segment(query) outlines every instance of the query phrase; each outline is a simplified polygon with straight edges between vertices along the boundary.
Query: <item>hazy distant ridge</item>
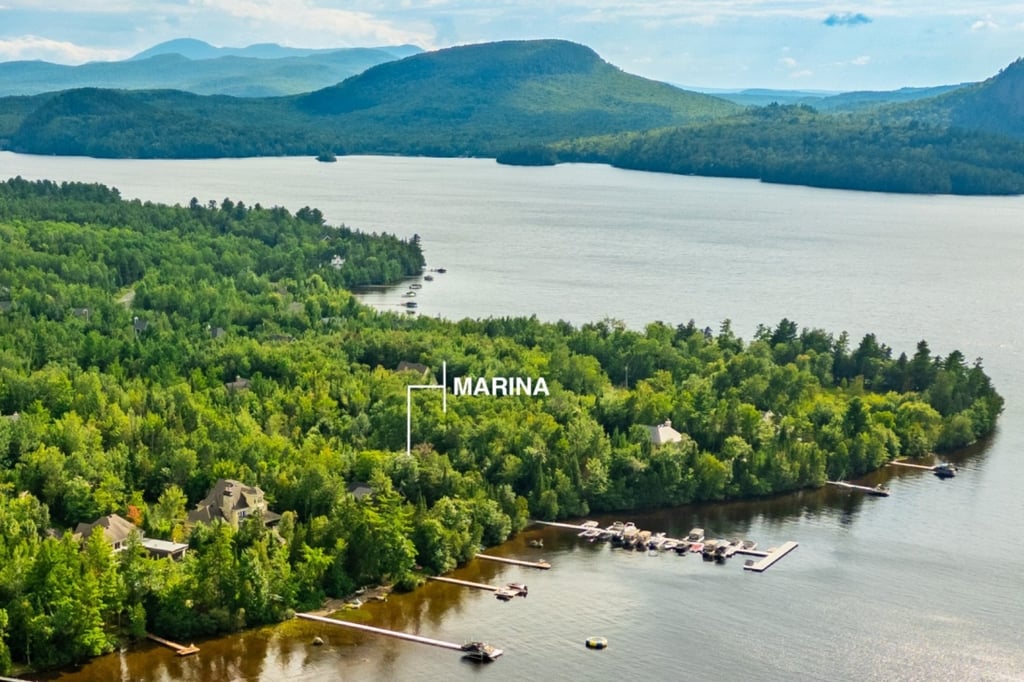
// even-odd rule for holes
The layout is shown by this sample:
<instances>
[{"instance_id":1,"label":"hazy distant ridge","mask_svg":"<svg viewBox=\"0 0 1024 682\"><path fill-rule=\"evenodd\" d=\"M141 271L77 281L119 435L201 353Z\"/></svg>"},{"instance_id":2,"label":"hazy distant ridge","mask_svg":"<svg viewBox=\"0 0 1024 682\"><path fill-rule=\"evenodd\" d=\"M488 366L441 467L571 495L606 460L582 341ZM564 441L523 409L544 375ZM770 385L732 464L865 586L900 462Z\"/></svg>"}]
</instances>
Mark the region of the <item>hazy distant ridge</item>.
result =
<instances>
[{"instance_id":1,"label":"hazy distant ridge","mask_svg":"<svg viewBox=\"0 0 1024 682\"><path fill-rule=\"evenodd\" d=\"M220 48L193 39L181 39L160 44L123 61L87 63L76 67L37 61L20 61L0 63L0 96L36 94L82 87L121 89L176 89L199 94L222 94L247 97L267 97L308 92L339 82L372 66L420 52L420 48L407 45L388 47L325 49L321 50L289 48L273 44L254 45L243 48Z\"/></svg>"}]
</instances>

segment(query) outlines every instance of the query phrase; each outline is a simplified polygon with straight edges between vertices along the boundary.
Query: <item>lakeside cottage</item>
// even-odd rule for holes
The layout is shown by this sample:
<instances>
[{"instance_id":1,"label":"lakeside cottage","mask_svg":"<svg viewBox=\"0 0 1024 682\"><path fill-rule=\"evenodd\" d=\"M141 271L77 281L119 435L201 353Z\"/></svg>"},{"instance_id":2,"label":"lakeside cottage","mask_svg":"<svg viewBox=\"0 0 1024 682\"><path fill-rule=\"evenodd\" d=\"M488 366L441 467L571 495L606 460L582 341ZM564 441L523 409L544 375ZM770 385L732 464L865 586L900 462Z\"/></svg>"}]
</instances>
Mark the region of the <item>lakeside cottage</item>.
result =
<instances>
[{"instance_id":1,"label":"lakeside cottage","mask_svg":"<svg viewBox=\"0 0 1024 682\"><path fill-rule=\"evenodd\" d=\"M263 522L267 526L275 525L282 516L267 509L264 493L259 487L246 485L236 480L228 479L219 479L204 499L197 504L196 508L188 513L187 520L188 524L203 523L211 523L218 520L229 523L237 528L242 521L249 516L258 513L262 515Z\"/></svg>"}]
</instances>

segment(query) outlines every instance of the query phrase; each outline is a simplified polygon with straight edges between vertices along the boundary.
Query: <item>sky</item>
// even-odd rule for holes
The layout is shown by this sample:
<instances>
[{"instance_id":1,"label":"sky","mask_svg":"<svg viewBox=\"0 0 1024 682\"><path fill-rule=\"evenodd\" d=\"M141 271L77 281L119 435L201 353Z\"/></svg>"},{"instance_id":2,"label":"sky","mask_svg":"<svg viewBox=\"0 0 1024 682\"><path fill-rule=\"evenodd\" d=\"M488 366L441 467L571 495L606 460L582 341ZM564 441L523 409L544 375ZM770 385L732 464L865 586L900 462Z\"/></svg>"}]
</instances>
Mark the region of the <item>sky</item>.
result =
<instances>
[{"instance_id":1,"label":"sky","mask_svg":"<svg viewBox=\"0 0 1024 682\"><path fill-rule=\"evenodd\" d=\"M1024 2L996 2L985 0L866 0L830 3L799 0L355 0L347 2L334 0L0 0L0 61L38 59L65 64L123 59L168 39L191 37L219 46L240 47L256 43L275 43L295 47L329 48L414 44L429 50L459 45L510 39L560 38L587 45L609 62L627 72L688 87L733 89L750 88L840 91L939 85L984 80L1024 54Z\"/></svg>"}]
</instances>

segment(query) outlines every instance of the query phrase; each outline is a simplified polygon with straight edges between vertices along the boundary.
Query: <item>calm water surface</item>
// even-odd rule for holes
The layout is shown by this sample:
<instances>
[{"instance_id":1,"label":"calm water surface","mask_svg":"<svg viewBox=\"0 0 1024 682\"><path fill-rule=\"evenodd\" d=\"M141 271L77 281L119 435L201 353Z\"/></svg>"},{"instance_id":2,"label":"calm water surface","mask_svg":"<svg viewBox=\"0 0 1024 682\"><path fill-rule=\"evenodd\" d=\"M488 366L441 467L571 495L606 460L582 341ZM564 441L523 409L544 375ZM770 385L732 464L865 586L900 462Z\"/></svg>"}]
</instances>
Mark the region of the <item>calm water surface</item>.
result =
<instances>
[{"instance_id":1,"label":"calm water surface","mask_svg":"<svg viewBox=\"0 0 1024 682\"><path fill-rule=\"evenodd\" d=\"M766 185L750 181L656 175L580 164L539 169L504 167L486 160L354 157L323 165L306 158L187 161L116 161L0 154L0 176L103 182L118 187L124 196L185 205L192 197L322 209L330 222L368 231L421 235L430 266L447 268L417 295L421 313L452 318L518 315L583 322L614 316L637 328L652 320L713 326L730 317L737 334L749 339L759 323L774 325L782 316L836 333L848 329L855 345L868 330L898 351L911 352L923 337L937 354L959 349L969 358L981 357L1008 404L996 437L956 457L962 474L947 482L915 470L879 471L865 482L887 482L894 494L882 500L822 489L765 501L691 507L630 516L640 526L681 534L698 525L714 534L751 536L765 547L796 539L801 547L763 575L746 574L739 559L718 567L695 558L627 553L580 541L568 530L532 530L493 551L510 556L552 560L550 572L474 561L454 576L486 582L525 581L531 596L502 604L486 593L437 584L353 612L359 620L446 640L485 639L505 648L506 656L491 666L468 665L448 651L305 623L292 623L202 643L202 654L183 660L153 646L109 656L53 680L354 680L513 679L558 680L685 679L707 675L736 680L1019 680L1024 670L1024 599L1022 595L1024 450L1024 199L869 194ZM381 307L398 306L404 286L367 294L366 301ZM589 652L582 643L590 635L607 636L611 647ZM543 551L526 545L532 537L544 537ZM322 648L309 644L316 634L328 640Z\"/></svg>"}]
</instances>

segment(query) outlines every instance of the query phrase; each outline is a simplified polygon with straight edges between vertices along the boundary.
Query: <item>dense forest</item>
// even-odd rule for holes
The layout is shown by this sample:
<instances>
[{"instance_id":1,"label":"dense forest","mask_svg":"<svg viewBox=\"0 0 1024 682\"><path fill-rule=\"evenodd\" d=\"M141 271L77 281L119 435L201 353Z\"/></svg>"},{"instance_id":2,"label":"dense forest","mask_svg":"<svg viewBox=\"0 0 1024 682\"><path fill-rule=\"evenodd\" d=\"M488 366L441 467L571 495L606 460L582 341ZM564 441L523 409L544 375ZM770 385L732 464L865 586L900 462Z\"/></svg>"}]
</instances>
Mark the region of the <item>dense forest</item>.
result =
<instances>
[{"instance_id":1,"label":"dense forest","mask_svg":"<svg viewBox=\"0 0 1024 682\"><path fill-rule=\"evenodd\" d=\"M904 121L885 122L874 117L824 114L804 105L769 105L716 121L673 128L581 139L550 145L519 146L497 156L498 162L523 165L546 165L556 162L602 162L628 169L708 176L751 178L772 182L830 188L908 193L979 194L1024 194L1024 142L987 133Z\"/></svg>"},{"instance_id":2,"label":"dense forest","mask_svg":"<svg viewBox=\"0 0 1024 682\"><path fill-rule=\"evenodd\" d=\"M423 271L418 241L325 226L319 210L248 207L228 199L171 207L124 200L105 186L13 180L0 185L0 674L15 664L43 668L98 655L148 631L182 640L274 621L380 580L407 588L470 559L479 546L500 543L536 517L545 519L782 493L873 470L891 459L964 446L992 432L1003 405L979 361L933 353L924 340L909 354L896 352L870 333L858 341L784 320L740 339L727 320L716 328L653 322L640 331L607 319L578 327L528 318L450 321L374 312L356 303L347 288L360 283L391 281ZM414 394L413 456L405 455L405 387L425 377L396 369L402 361L421 363L438 378L444 360L451 376L545 376L551 396L451 396L445 413L433 391ZM187 524L187 514L220 477L260 487L281 522L270 530L256 514L240 524ZM189 543L183 561L148 557L135 536L116 554L99 531L78 539L69 531L115 512L152 537ZM683 435L681 442L653 447L646 426L669 420ZM349 493L352 484L369 486L367 497Z\"/></svg>"}]
</instances>

